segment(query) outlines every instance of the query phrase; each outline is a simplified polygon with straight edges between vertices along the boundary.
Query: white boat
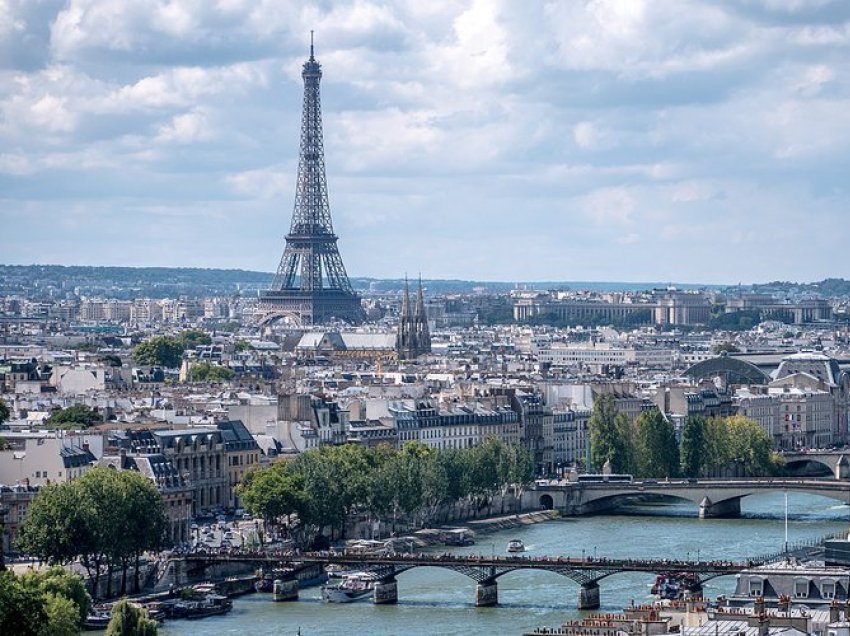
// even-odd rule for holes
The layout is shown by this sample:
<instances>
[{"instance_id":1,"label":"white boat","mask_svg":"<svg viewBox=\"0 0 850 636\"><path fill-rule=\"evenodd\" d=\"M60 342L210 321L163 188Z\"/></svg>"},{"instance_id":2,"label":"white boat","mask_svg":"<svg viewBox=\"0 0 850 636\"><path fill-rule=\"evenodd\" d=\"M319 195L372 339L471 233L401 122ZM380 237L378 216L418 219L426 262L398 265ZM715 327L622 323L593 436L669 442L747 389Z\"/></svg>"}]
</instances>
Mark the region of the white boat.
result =
<instances>
[{"instance_id":1,"label":"white boat","mask_svg":"<svg viewBox=\"0 0 850 636\"><path fill-rule=\"evenodd\" d=\"M321 587L323 601L333 603L348 603L370 595L374 589L375 577L372 573L358 572L345 575L340 583L332 584L328 584Z\"/></svg>"},{"instance_id":2,"label":"white boat","mask_svg":"<svg viewBox=\"0 0 850 636\"><path fill-rule=\"evenodd\" d=\"M521 540L517 539L513 539L508 542L507 547L507 553L517 553L524 552L525 548L524 544Z\"/></svg>"}]
</instances>

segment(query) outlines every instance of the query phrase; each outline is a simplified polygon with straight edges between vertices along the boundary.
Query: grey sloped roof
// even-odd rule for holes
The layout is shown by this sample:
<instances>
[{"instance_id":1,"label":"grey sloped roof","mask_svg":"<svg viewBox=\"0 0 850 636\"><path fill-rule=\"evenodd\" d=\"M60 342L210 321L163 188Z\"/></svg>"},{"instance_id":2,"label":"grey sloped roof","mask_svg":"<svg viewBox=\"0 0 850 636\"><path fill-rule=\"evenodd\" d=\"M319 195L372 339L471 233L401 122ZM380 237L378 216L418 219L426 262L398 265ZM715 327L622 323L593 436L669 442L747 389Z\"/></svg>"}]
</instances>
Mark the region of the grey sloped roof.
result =
<instances>
[{"instance_id":1,"label":"grey sloped roof","mask_svg":"<svg viewBox=\"0 0 850 636\"><path fill-rule=\"evenodd\" d=\"M95 456L89 450L73 446L63 446L60 450L60 454L65 468L74 468L89 465L96 461Z\"/></svg>"},{"instance_id":2,"label":"grey sloped roof","mask_svg":"<svg viewBox=\"0 0 850 636\"><path fill-rule=\"evenodd\" d=\"M685 371L686 376L696 379L708 379L719 376L726 376L730 382L748 384L767 384L770 379L764 372L752 363L729 356L719 356L695 364Z\"/></svg>"}]
</instances>

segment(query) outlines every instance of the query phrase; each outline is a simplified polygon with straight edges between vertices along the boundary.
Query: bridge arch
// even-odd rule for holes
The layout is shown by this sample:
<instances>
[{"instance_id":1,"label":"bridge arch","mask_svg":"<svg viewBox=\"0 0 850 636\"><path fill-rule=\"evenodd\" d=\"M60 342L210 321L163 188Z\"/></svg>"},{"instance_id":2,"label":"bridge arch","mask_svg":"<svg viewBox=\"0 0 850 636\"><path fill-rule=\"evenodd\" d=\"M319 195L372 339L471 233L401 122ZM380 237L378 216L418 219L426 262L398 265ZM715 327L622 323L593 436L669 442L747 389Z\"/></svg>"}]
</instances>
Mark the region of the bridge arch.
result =
<instances>
[{"instance_id":1,"label":"bridge arch","mask_svg":"<svg viewBox=\"0 0 850 636\"><path fill-rule=\"evenodd\" d=\"M548 510L552 510L554 507L554 501L552 496L548 494L543 494L539 499L539 505L541 509Z\"/></svg>"},{"instance_id":2,"label":"bridge arch","mask_svg":"<svg viewBox=\"0 0 850 636\"><path fill-rule=\"evenodd\" d=\"M789 472L806 476L834 476L836 466L826 459L815 456L808 456L786 460L785 469Z\"/></svg>"},{"instance_id":3,"label":"bridge arch","mask_svg":"<svg viewBox=\"0 0 850 636\"><path fill-rule=\"evenodd\" d=\"M300 315L294 312L288 311L273 311L263 314L258 322L258 326L263 327L269 326L276 322L283 320L290 320L296 326L302 326L302 321Z\"/></svg>"}]
</instances>

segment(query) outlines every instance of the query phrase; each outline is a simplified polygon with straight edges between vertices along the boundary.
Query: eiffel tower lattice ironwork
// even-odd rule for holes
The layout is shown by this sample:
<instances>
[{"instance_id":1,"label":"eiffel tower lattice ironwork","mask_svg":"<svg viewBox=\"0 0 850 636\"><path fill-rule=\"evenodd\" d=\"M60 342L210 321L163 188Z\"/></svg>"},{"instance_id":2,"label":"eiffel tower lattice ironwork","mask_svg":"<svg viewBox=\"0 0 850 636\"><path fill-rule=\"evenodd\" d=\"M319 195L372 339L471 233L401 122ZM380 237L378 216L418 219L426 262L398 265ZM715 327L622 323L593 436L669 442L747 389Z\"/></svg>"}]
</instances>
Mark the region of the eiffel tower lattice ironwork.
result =
<instances>
[{"instance_id":1,"label":"eiffel tower lattice ironwork","mask_svg":"<svg viewBox=\"0 0 850 636\"><path fill-rule=\"evenodd\" d=\"M271 287L260 294L260 311L267 316L278 314L296 316L302 324L320 324L334 318L356 323L362 322L364 315L359 296L353 290L337 247L338 237L334 234L328 198L324 157L320 94L321 64L315 59L311 33L310 57L303 66L304 91L299 163L293 214L289 233L285 236L286 246Z\"/></svg>"}]
</instances>

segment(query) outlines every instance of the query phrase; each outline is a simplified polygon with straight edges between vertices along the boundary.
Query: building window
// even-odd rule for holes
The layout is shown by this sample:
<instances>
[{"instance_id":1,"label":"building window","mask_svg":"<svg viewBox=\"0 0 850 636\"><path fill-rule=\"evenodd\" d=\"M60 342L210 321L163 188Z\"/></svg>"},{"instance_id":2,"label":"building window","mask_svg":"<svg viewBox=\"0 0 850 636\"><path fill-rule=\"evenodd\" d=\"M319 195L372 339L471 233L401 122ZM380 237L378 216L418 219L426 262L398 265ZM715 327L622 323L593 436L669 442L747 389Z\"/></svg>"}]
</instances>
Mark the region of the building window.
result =
<instances>
[{"instance_id":1,"label":"building window","mask_svg":"<svg viewBox=\"0 0 850 636\"><path fill-rule=\"evenodd\" d=\"M833 599L835 596L835 582L823 582L821 587L822 597L825 599Z\"/></svg>"},{"instance_id":2,"label":"building window","mask_svg":"<svg viewBox=\"0 0 850 636\"><path fill-rule=\"evenodd\" d=\"M749 579L749 596L756 597L763 595L763 579Z\"/></svg>"},{"instance_id":3,"label":"building window","mask_svg":"<svg viewBox=\"0 0 850 636\"><path fill-rule=\"evenodd\" d=\"M794 582L794 598L808 598L809 580L799 580Z\"/></svg>"}]
</instances>

